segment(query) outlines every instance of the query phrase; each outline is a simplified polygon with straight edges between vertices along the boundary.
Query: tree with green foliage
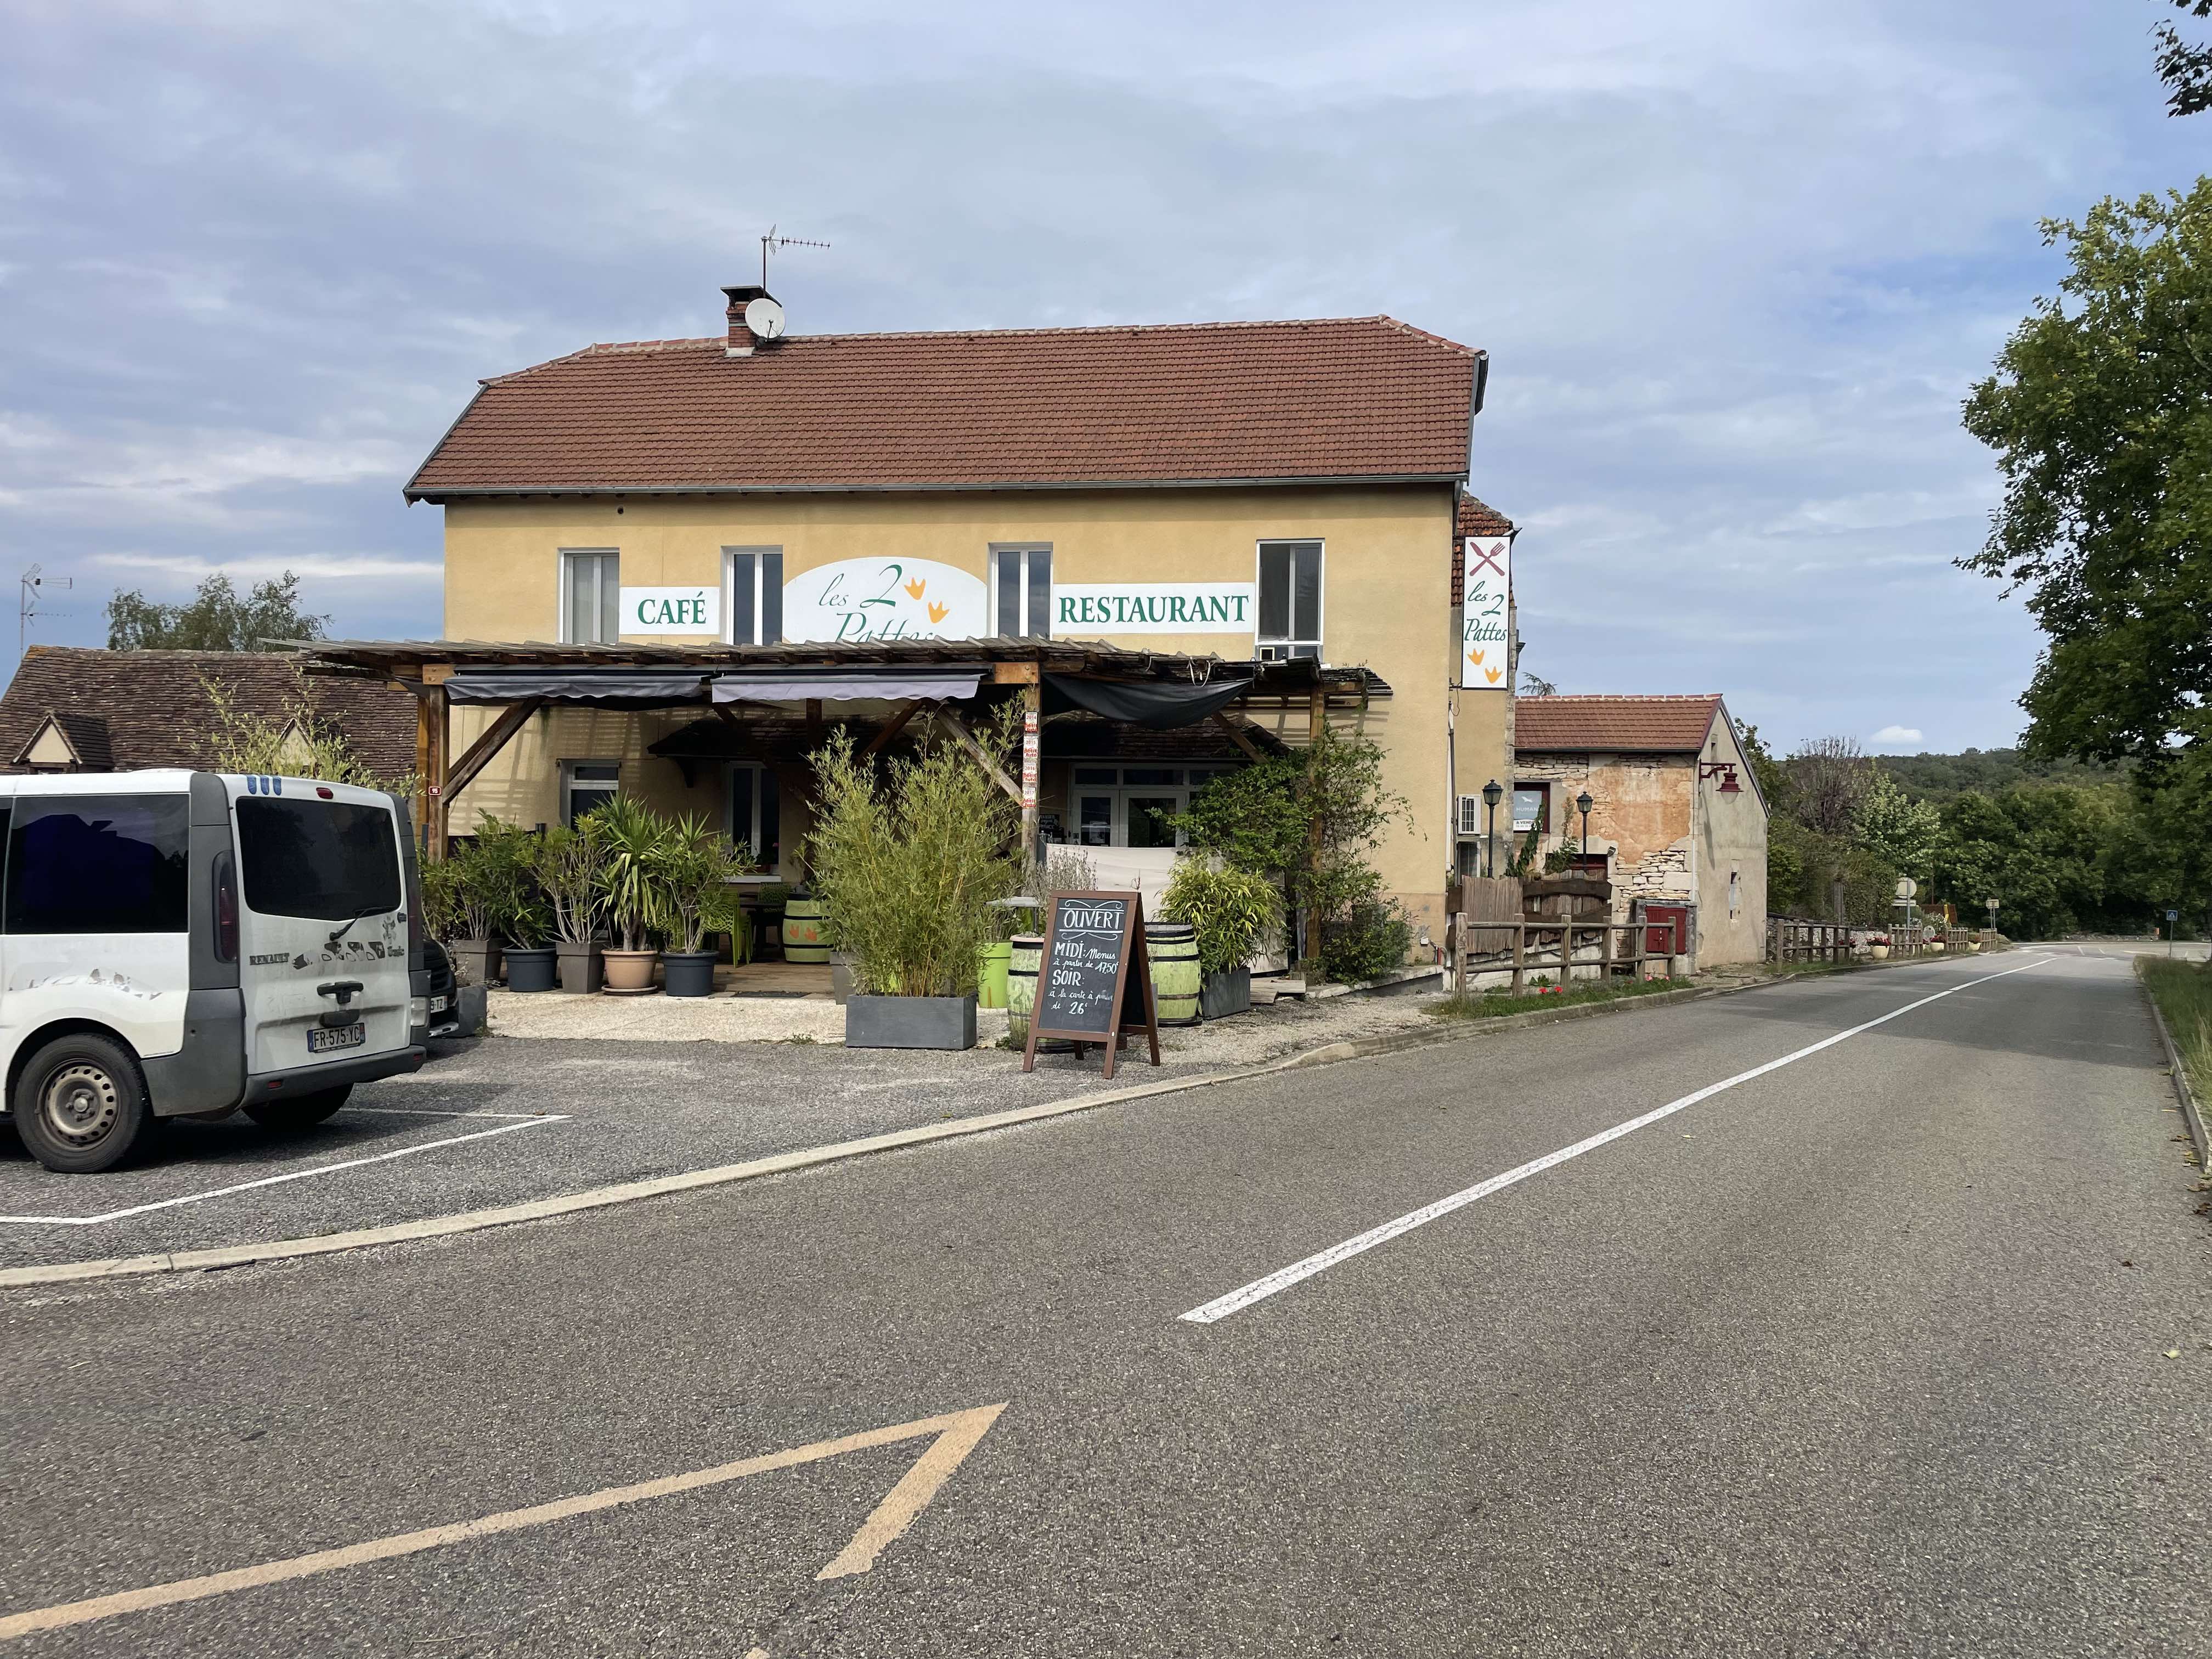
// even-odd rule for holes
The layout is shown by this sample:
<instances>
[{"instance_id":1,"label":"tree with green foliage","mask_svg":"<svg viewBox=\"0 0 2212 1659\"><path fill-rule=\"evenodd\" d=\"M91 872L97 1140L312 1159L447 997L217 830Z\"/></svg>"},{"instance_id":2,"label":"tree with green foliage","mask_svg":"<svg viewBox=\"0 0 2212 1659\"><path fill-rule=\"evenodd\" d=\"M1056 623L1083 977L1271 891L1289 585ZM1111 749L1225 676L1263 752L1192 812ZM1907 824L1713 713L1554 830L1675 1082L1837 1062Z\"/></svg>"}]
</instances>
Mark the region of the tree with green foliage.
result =
<instances>
[{"instance_id":1,"label":"tree with green foliage","mask_svg":"<svg viewBox=\"0 0 2212 1659\"><path fill-rule=\"evenodd\" d=\"M2193 45L2185 40L2169 21L2153 30L2160 47L2156 60L2160 79L2168 90L2168 113L2174 118L2212 110L2212 44ZM2212 17L2212 0L2166 0L2173 8L2198 21Z\"/></svg>"},{"instance_id":2,"label":"tree with green foliage","mask_svg":"<svg viewBox=\"0 0 2212 1659\"><path fill-rule=\"evenodd\" d=\"M1929 875L1942 828L1940 811L1931 804L1912 799L1887 771L1877 769L1855 808L1851 823L1853 839L1863 849L1898 872L1924 881Z\"/></svg>"},{"instance_id":3,"label":"tree with green foliage","mask_svg":"<svg viewBox=\"0 0 2212 1659\"><path fill-rule=\"evenodd\" d=\"M1966 428L1996 452L2005 489L1984 548L1962 563L2021 589L2050 643L2022 702L2032 718L2025 744L2031 752L2109 763L2131 757L2154 772L2166 766L2176 736L2187 750L2212 727L2212 179L2201 179L2190 192L2100 201L2082 222L2045 222L2045 242L2065 246L2070 265L2057 298L2041 300L1999 352L1995 374L1975 386L1964 408Z\"/></svg>"},{"instance_id":4,"label":"tree with green foliage","mask_svg":"<svg viewBox=\"0 0 2212 1659\"><path fill-rule=\"evenodd\" d=\"M210 652L246 652L264 649L265 641L325 638L328 617L308 614L301 609L298 575L289 571L258 584L241 597L229 577L218 574L205 578L191 600L173 605L149 600L138 590L118 591L107 604L108 648L114 650L167 649Z\"/></svg>"}]
</instances>

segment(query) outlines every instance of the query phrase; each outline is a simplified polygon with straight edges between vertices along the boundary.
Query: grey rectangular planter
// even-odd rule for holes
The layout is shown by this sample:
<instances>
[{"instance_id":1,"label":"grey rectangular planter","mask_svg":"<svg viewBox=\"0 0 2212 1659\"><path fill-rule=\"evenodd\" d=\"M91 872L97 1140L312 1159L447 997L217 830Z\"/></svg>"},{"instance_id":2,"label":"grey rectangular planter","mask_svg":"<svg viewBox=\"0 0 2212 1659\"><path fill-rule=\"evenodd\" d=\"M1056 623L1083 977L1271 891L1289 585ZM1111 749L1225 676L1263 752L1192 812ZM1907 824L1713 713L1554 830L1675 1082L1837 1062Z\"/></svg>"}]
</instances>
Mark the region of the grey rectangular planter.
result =
<instances>
[{"instance_id":1,"label":"grey rectangular planter","mask_svg":"<svg viewBox=\"0 0 2212 1659\"><path fill-rule=\"evenodd\" d=\"M845 1046L853 1048L972 1050L976 1042L976 999L974 994L951 998L895 997L854 994L848 1000Z\"/></svg>"},{"instance_id":2,"label":"grey rectangular planter","mask_svg":"<svg viewBox=\"0 0 2212 1659\"><path fill-rule=\"evenodd\" d=\"M1251 1007L1251 973L1249 965L1218 974L1208 973L1202 976L1200 994L1200 1012L1201 1018L1210 1020L1249 1012Z\"/></svg>"},{"instance_id":3,"label":"grey rectangular planter","mask_svg":"<svg viewBox=\"0 0 2212 1659\"><path fill-rule=\"evenodd\" d=\"M601 988L603 978L600 947L596 944L579 944L563 940L556 944L559 989L568 994L595 994Z\"/></svg>"}]
</instances>

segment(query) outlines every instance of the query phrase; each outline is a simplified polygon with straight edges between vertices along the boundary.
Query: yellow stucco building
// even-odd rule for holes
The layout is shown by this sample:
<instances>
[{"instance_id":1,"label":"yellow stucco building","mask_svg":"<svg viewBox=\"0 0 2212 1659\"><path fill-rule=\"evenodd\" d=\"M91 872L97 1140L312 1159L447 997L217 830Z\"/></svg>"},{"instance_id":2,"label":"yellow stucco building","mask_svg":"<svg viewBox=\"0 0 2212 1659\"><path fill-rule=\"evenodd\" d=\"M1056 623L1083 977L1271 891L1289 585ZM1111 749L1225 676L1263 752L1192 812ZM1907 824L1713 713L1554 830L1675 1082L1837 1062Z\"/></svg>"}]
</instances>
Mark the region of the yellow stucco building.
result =
<instances>
[{"instance_id":1,"label":"yellow stucco building","mask_svg":"<svg viewBox=\"0 0 2212 1659\"><path fill-rule=\"evenodd\" d=\"M1462 797L1512 770L1510 638L1469 673L1465 599L1470 550L1486 562L1512 530L1466 492L1470 433L1487 374L1484 355L1388 318L1159 327L834 336L785 333L780 307L759 289L726 289L725 331L708 338L599 346L487 382L407 487L445 512L445 629L448 641L743 647L822 644L824 661L848 661L854 648L979 641L1097 641L1224 684L1255 663L1308 661L1364 672L1358 695L1331 696L1326 718L1373 738L1407 811L1375 855L1387 889L1440 942L1452 872L1471 867ZM793 693L716 708L547 706L523 722L447 805L456 833L486 811L529 824L572 816L616 787L719 819L767 866L797 878L805 812L805 744L841 718L878 732L893 725L894 696L812 700ZM1311 710L1277 696L1176 730L1114 724L1078 712L1045 717L1031 816L1041 836L1097 848L1103 860L1172 855L1159 820L1219 772L1306 738ZM451 719L456 754L489 728L500 709L458 704Z\"/></svg>"}]
</instances>

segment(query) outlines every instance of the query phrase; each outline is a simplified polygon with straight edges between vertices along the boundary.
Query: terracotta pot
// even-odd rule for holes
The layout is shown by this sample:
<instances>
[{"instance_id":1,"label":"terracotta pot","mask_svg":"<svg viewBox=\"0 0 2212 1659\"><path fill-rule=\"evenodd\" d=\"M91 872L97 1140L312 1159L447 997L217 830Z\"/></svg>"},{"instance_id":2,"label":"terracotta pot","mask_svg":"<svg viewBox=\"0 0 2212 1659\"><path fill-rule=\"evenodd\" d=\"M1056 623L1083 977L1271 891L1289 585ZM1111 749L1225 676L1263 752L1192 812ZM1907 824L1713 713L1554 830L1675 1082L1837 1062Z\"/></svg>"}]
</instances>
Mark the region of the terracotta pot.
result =
<instances>
[{"instance_id":1,"label":"terracotta pot","mask_svg":"<svg viewBox=\"0 0 2212 1659\"><path fill-rule=\"evenodd\" d=\"M653 988L654 970L659 953L654 951L635 951L608 949L601 952L605 984L607 990L635 992Z\"/></svg>"}]
</instances>

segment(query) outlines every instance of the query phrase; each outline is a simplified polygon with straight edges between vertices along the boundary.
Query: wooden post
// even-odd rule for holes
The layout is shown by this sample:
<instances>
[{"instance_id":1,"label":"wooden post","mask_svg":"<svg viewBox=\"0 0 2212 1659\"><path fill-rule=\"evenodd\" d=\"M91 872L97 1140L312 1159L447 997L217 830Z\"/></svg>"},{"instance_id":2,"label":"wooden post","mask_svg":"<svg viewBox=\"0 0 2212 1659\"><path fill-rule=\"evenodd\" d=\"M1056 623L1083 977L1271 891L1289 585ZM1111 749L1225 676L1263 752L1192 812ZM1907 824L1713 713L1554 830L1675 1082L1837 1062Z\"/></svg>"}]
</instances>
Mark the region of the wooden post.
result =
<instances>
[{"instance_id":1,"label":"wooden post","mask_svg":"<svg viewBox=\"0 0 2212 1659\"><path fill-rule=\"evenodd\" d=\"M1310 694L1309 710L1309 750L1316 745L1326 726L1326 691L1317 684ZM1321 819L1316 816L1310 828L1309 872L1317 874L1322 862L1323 835ZM1310 903L1306 912L1306 946L1309 955L1318 957L1320 921L1318 908ZM1309 755L1310 771L1313 762Z\"/></svg>"},{"instance_id":2,"label":"wooden post","mask_svg":"<svg viewBox=\"0 0 2212 1659\"><path fill-rule=\"evenodd\" d=\"M1041 765L1041 680L1033 678L1022 686L1020 694L1023 710L1020 793L1023 854L1024 861L1036 859L1040 817L1039 785Z\"/></svg>"},{"instance_id":3,"label":"wooden post","mask_svg":"<svg viewBox=\"0 0 2212 1659\"><path fill-rule=\"evenodd\" d=\"M423 851L427 860L441 860L447 854L450 802L447 784L451 750L450 706L445 684L453 672L448 665L424 664L417 698L418 718L416 753Z\"/></svg>"},{"instance_id":4,"label":"wooden post","mask_svg":"<svg viewBox=\"0 0 2212 1659\"><path fill-rule=\"evenodd\" d=\"M1609 919L1601 926L1601 958L1599 979L1601 983L1609 985L1613 975L1613 925Z\"/></svg>"},{"instance_id":5,"label":"wooden post","mask_svg":"<svg viewBox=\"0 0 2212 1659\"><path fill-rule=\"evenodd\" d=\"M1527 937L1527 924L1525 921L1513 925L1513 951L1510 994L1518 999L1524 994Z\"/></svg>"}]
</instances>

